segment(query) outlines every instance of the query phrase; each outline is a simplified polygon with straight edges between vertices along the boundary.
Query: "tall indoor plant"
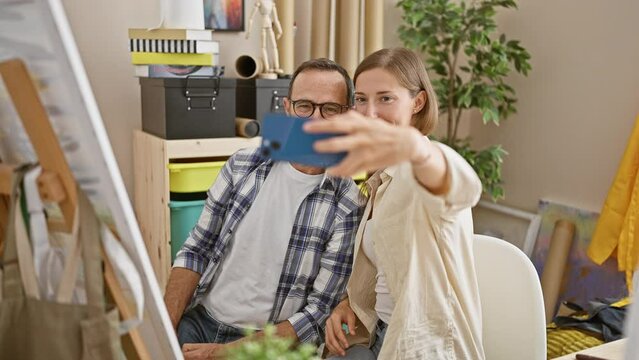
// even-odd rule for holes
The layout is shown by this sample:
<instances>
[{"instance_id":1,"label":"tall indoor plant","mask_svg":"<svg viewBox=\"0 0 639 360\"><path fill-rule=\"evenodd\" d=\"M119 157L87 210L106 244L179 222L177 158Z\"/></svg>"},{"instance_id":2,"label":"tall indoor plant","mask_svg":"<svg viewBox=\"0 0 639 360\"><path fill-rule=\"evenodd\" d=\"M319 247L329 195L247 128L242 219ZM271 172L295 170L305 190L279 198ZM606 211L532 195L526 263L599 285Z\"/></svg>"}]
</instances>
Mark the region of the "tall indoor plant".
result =
<instances>
[{"instance_id":1,"label":"tall indoor plant","mask_svg":"<svg viewBox=\"0 0 639 360\"><path fill-rule=\"evenodd\" d=\"M507 76L513 69L526 76L531 68L529 63L530 55L516 40L508 40L504 34L496 36L497 27L494 19L498 8L516 8L515 0L478 0L474 1L454 0L400 0L397 4L403 11L404 24L399 27L399 36L406 46L424 54L427 68L432 76L440 107L440 115L447 123L446 136L440 140L457 150L473 167L481 179L484 190L495 200L504 197L501 176L502 161L506 152L499 144L480 150L473 149L468 138L459 138L458 130L462 112L471 109L478 109L482 116L484 124L491 123L497 124L515 112L516 95L514 89L505 82Z\"/></svg>"}]
</instances>

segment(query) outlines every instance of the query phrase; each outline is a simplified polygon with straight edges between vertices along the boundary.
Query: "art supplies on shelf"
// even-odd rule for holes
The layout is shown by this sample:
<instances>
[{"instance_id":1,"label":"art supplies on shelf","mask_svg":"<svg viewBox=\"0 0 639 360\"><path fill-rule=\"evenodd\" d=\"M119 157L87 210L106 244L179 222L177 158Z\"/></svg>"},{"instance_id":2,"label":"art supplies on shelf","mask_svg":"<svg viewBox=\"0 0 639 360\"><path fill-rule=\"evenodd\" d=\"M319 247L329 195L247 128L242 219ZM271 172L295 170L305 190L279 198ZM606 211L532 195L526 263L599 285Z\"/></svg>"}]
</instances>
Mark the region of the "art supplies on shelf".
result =
<instances>
[{"instance_id":1,"label":"art supplies on shelf","mask_svg":"<svg viewBox=\"0 0 639 360\"><path fill-rule=\"evenodd\" d=\"M225 66L200 66L196 65L192 66L186 65L168 65L151 64L147 65L134 65L134 73L136 77L163 78L184 78L188 76L211 76L220 77L224 75L225 70Z\"/></svg>"},{"instance_id":2,"label":"art supplies on shelf","mask_svg":"<svg viewBox=\"0 0 639 360\"><path fill-rule=\"evenodd\" d=\"M220 65L219 54L171 54L147 52L131 52L131 58L132 64L137 65L159 64L162 65L190 65L213 66Z\"/></svg>"},{"instance_id":3,"label":"art supplies on shelf","mask_svg":"<svg viewBox=\"0 0 639 360\"><path fill-rule=\"evenodd\" d=\"M224 72L224 67L220 65L220 43L212 39L212 34L211 30L185 29L129 29L128 48L131 54L131 62L134 66L134 73L136 77L162 78L183 78L189 76L198 76L221 77Z\"/></svg>"},{"instance_id":4,"label":"art supplies on shelf","mask_svg":"<svg viewBox=\"0 0 639 360\"><path fill-rule=\"evenodd\" d=\"M213 41L213 32L210 30L182 29L147 29L131 28L128 32L128 37L131 39L158 39L181 40L196 40Z\"/></svg>"},{"instance_id":5,"label":"art supplies on shelf","mask_svg":"<svg viewBox=\"0 0 639 360\"><path fill-rule=\"evenodd\" d=\"M169 53L179 53L202 54L212 53L213 54L219 54L219 42L215 41L185 40L165 39L129 39L129 52L146 52Z\"/></svg>"}]
</instances>

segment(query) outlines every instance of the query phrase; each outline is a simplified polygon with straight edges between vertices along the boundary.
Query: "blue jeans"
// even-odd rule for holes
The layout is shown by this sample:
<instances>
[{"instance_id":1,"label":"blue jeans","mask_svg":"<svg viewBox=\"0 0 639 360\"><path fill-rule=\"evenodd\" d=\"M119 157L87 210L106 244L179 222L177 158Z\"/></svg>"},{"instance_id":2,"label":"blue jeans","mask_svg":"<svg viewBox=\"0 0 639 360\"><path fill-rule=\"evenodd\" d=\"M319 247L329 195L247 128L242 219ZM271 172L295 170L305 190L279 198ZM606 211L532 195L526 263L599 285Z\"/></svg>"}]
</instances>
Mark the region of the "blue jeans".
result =
<instances>
[{"instance_id":1,"label":"blue jeans","mask_svg":"<svg viewBox=\"0 0 639 360\"><path fill-rule=\"evenodd\" d=\"M380 320L377 325L376 334L376 340L370 348L362 344L353 346L346 350L346 355L342 357L338 356L331 357L326 360L337 360L341 359L352 360L375 360L378 358L380 351L382 347L387 328L387 324Z\"/></svg>"},{"instance_id":2,"label":"blue jeans","mask_svg":"<svg viewBox=\"0 0 639 360\"><path fill-rule=\"evenodd\" d=\"M177 335L180 346L186 343L210 343L225 344L239 339L245 336L245 330L222 323L211 317L202 305L197 305L185 313L179 322Z\"/></svg>"}]
</instances>

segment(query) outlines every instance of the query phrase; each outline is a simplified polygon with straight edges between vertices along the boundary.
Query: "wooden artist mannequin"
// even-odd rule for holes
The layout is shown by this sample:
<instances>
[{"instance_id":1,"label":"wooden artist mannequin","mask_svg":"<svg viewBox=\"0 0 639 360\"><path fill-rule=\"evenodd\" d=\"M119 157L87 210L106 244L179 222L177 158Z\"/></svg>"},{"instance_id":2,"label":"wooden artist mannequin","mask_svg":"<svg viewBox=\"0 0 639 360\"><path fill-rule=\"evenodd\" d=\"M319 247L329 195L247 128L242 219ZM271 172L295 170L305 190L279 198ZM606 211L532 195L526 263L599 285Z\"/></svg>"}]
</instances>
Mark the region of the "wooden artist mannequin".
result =
<instances>
[{"instance_id":1,"label":"wooden artist mannequin","mask_svg":"<svg viewBox=\"0 0 639 360\"><path fill-rule=\"evenodd\" d=\"M257 0L250 17L246 38L249 38L254 18L258 9L262 17L261 42L261 50L263 66L261 74L259 76L263 78L277 78L277 74L282 74L283 70L280 68L278 51L276 42L282 35L282 28L278 18L277 11L275 4L272 0ZM273 61L273 67L270 66L267 47L271 50ZM274 34L273 25L275 25L277 36Z\"/></svg>"}]
</instances>

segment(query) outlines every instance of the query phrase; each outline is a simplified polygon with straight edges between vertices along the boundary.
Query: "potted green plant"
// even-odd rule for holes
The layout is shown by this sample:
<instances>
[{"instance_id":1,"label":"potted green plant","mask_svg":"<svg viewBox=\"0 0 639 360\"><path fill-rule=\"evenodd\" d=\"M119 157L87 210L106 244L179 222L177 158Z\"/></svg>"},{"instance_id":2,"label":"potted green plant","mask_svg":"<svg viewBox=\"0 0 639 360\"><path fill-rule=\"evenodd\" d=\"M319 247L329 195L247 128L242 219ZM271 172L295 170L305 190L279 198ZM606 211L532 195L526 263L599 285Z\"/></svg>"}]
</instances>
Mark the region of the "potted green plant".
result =
<instances>
[{"instance_id":1,"label":"potted green plant","mask_svg":"<svg viewBox=\"0 0 639 360\"><path fill-rule=\"evenodd\" d=\"M275 328L272 324L265 327L262 336L245 341L239 346L229 350L227 357L230 360L319 360L315 346L308 344L302 344L295 347L293 339L278 337L275 332ZM246 336L251 337L251 332Z\"/></svg>"},{"instance_id":2,"label":"potted green plant","mask_svg":"<svg viewBox=\"0 0 639 360\"><path fill-rule=\"evenodd\" d=\"M426 67L431 75L440 106L440 117L447 121L446 135L440 140L458 151L473 167L481 179L484 191L496 200L504 197L501 172L503 159L507 153L499 144L480 150L472 149L469 138L460 138L458 132L461 114L470 109L479 109L484 124L492 123L498 124L516 111L516 91L504 81L512 70L527 76L531 68L529 63L530 55L517 40L508 40L504 34L496 36L497 27L494 19L498 8L516 8L515 0L487 0L483 1L445 0L399 0L397 6L403 10L404 24L399 27L399 36L405 46L424 54Z\"/></svg>"}]
</instances>

